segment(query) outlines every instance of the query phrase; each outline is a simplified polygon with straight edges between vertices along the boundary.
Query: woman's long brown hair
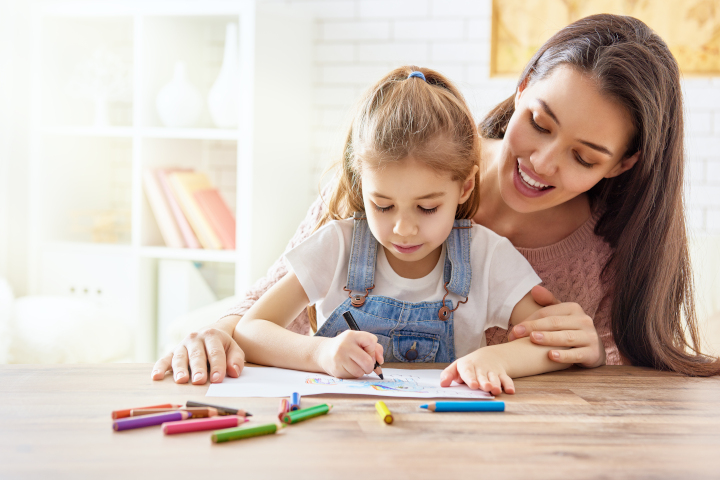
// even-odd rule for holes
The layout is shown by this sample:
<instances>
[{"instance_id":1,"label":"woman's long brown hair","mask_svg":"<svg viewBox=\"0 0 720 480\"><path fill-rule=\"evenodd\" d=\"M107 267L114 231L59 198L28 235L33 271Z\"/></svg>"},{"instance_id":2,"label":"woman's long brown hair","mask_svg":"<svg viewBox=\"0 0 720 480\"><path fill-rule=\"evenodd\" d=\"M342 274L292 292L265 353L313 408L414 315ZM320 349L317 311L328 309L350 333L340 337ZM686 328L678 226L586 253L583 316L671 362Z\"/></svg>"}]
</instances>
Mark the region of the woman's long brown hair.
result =
<instances>
[{"instance_id":1,"label":"woman's long brown hair","mask_svg":"<svg viewBox=\"0 0 720 480\"><path fill-rule=\"evenodd\" d=\"M665 42L640 20L630 17L603 14L586 17L562 29L545 43L526 66L518 84L535 82L546 77L559 65L569 65L595 78L602 93L625 108L633 119L635 134L626 152L626 157L640 151L639 162L628 171L614 178L603 179L588 192L593 208L603 212L594 231L613 247L613 253L603 271L603 277L612 287L612 332L620 353L633 364L698 376L720 374L720 360L702 354L694 303L683 200L684 148L683 106L679 69ZM514 110L514 95L495 107L478 126L481 136L487 138L502 138Z\"/></svg>"}]
</instances>

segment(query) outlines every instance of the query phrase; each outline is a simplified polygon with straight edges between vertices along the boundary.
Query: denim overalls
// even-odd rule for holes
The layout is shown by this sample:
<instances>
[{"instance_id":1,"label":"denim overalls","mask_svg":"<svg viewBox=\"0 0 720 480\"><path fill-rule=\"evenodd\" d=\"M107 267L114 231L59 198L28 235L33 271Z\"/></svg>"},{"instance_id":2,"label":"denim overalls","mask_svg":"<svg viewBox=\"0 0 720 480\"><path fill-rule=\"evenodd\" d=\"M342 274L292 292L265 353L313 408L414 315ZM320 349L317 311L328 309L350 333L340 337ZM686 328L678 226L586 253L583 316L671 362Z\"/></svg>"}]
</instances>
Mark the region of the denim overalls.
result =
<instances>
[{"instance_id":1,"label":"denim overalls","mask_svg":"<svg viewBox=\"0 0 720 480\"><path fill-rule=\"evenodd\" d=\"M456 359L454 343L453 314L457 307L453 309L452 300L446 300L449 291L466 299L457 305L467 302L472 276L470 258L471 220L456 220L452 231L445 243L446 255L444 266L444 281L446 293L442 301L411 303L383 296L369 295L373 288L378 244L371 232L363 213L355 213L346 289L349 293L349 298L336 308L315 335L333 337L350 328L341 315L347 311L351 312L361 330L375 334L384 349L384 361L389 362L452 362Z\"/></svg>"}]
</instances>

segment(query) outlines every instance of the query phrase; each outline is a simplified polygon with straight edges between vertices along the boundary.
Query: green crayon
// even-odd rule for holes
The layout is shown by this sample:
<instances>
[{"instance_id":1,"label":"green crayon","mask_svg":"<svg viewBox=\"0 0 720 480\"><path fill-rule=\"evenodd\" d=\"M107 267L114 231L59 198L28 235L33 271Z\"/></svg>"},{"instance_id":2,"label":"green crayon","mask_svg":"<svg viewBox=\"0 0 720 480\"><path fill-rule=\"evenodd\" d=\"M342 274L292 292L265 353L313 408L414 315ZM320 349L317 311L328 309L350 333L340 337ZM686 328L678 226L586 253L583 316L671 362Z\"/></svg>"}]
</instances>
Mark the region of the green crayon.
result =
<instances>
[{"instance_id":1,"label":"green crayon","mask_svg":"<svg viewBox=\"0 0 720 480\"><path fill-rule=\"evenodd\" d=\"M279 429L285 426L273 423L252 427L235 427L213 431L211 438L213 443L219 443L270 434L276 433Z\"/></svg>"},{"instance_id":2,"label":"green crayon","mask_svg":"<svg viewBox=\"0 0 720 480\"><path fill-rule=\"evenodd\" d=\"M332 409L332 405L324 404L319 405L303 409L287 412L282 418L282 422L290 424L297 423L314 417L326 414Z\"/></svg>"}]
</instances>

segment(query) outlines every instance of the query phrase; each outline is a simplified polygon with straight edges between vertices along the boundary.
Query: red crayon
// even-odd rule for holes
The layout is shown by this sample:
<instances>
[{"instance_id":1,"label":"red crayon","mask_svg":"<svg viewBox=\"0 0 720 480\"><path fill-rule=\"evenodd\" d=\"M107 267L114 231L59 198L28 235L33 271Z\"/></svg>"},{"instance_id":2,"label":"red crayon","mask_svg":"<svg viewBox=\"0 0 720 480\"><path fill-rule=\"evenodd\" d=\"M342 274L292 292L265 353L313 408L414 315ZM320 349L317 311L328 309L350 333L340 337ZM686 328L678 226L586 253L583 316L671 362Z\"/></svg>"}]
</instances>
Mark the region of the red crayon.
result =
<instances>
[{"instance_id":1,"label":"red crayon","mask_svg":"<svg viewBox=\"0 0 720 480\"><path fill-rule=\"evenodd\" d=\"M280 404L278 414L279 419L282 421L284 414L290 411L290 404L288 400L284 398L282 398Z\"/></svg>"},{"instance_id":2,"label":"red crayon","mask_svg":"<svg viewBox=\"0 0 720 480\"><path fill-rule=\"evenodd\" d=\"M118 419L132 416L130 415L133 408L129 408L131 409L117 410L112 412L112 419ZM163 405L158 405L142 407L136 407L133 409L140 409L161 408L165 408L174 409L183 407L181 405L167 404L161 404Z\"/></svg>"},{"instance_id":3,"label":"red crayon","mask_svg":"<svg viewBox=\"0 0 720 480\"><path fill-rule=\"evenodd\" d=\"M243 417L233 415L231 416L222 416L183 421L176 421L163 423L161 428L166 435L199 431L220 429L236 427L250 419Z\"/></svg>"}]
</instances>

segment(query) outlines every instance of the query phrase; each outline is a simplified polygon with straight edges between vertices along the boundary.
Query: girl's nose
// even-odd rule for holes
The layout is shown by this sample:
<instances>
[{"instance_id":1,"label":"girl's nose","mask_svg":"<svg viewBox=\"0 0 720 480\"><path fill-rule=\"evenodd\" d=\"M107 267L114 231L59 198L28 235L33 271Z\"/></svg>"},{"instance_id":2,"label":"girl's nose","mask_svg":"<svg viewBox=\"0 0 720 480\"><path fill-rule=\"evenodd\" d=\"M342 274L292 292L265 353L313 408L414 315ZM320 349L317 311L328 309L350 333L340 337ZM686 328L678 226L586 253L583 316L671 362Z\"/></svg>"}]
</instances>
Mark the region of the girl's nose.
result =
<instances>
[{"instance_id":1,"label":"girl's nose","mask_svg":"<svg viewBox=\"0 0 720 480\"><path fill-rule=\"evenodd\" d=\"M410 216L406 215L402 215L397 218L393 232L397 235L405 237L409 237L415 235L417 232L417 227L415 223Z\"/></svg>"}]
</instances>

